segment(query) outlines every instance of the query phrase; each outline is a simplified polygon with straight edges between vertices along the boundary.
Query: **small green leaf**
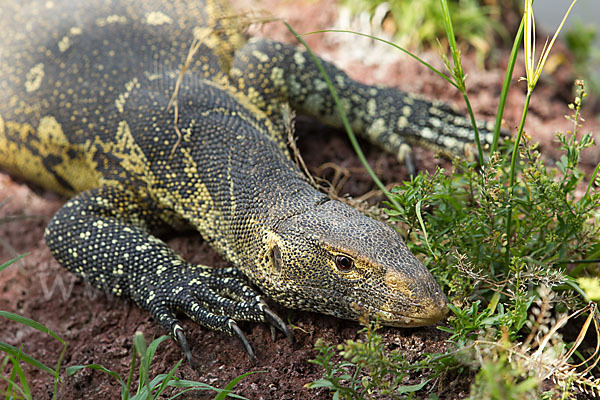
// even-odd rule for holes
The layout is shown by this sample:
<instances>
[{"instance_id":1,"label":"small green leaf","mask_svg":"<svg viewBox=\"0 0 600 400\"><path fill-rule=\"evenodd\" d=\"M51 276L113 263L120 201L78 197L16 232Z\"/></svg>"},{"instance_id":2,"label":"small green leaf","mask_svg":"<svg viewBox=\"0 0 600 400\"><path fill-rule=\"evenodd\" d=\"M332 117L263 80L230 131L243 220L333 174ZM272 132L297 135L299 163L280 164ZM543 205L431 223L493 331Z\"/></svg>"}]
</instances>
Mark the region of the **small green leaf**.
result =
<instances>
[{"instance_id":1,"label":"small green leaf","mask_svg":"<svg viewBox=\"0 0 600 400\"><path fill-rule=\"evenodd\" d=\"M268 371L252 371L241 375L233 379L227 384L225 388L220 391L217 395L214 400L224 400L229 394L233 389L237 383L238 383L243 379L248 376L257 373L265 373Z\"/></svg>"},{"instance_id":2,"label":"small green leaf","mask_svg":"<svg viewBox=\"0 0 600 400\"><path fill-rule=\"evenodd\" d=\"M15 384L14 387L18 389L22 393L24 398L28 400L32 400L31 390L27 379L24 373L22 368L18 362L19 358L8 357L13 365L13 372L18 376L21 387Z\"/></svg>"},{"instance_id":3,"label":"small green leaf","mask_svg":"<svg viewBox=\"0 0 600 400\"><path fill-rule=\"evenodd\" d=\"M25 253L16 257L15 258L8 261L1 265L0 266L0 272L7 268L14 263L27 255L29 253Z\"/></svg>"},{"instance_id":4,"label":"small green leaf","mask_svg":"<svg viewBox=\"0 0 600 400\"><path fill-rule=\"evenodd\" d=\"M57 334L42 324L38 322L23 316L9 312L0 310L0 316L24 325L28 326L48 335L54 338L62 344L65 344L64 340L60 338Z\"/></svg>"},{"instance_id":5,"label":"small green leaf","mask_svg":"<svg viewBox=\"0 0 600 400\"><path fill-rule=\"evenodd\" d=\"M422 389L431 379L426 379L420 383L412 385L407 385L399 386L396 390L397 394L401 395L404 394L413 393L418 391Z\"/></svg>"},{"instance_id":6,"label":"small green leaf","mask_svg":"<svg viewBox=\"0 0 600 400\"><path fill-rule=\"evenodd\" d=\"M79 366L71 366L66 369L67 376L73 376L77 372L82 369L90 369L100 371L105 373L109 375L118 380L121 385L124 385L124 383L120 376L117 373L110 370L99 364L89 364L91 365Z\"/></svg>"},{"instance_id":7,"label":"small green leaf","mask_svg":"<svg viewBox=\"0 0 600 400\"><path fill-rule=\"evenodd\" d=\"M55 378L58 376L56 372L41 362L16 348L4 342L0 342L0 351L8 354L15 358L22 360L31 365L41 370L50 374Z\"/></svg>"},{"instance_id":8,"label":"small green leaf","mask_svg":"<svg viewBox=\"0 0 600 400\"><path fill-rule=\"evenodd\" d=\"M332 390L336 389L335 388L335 386L330 380L324 379L319 379L317 380L309 383L305 385L304 386L308 388L328 388Z\"/></svg>"}]
</instances>

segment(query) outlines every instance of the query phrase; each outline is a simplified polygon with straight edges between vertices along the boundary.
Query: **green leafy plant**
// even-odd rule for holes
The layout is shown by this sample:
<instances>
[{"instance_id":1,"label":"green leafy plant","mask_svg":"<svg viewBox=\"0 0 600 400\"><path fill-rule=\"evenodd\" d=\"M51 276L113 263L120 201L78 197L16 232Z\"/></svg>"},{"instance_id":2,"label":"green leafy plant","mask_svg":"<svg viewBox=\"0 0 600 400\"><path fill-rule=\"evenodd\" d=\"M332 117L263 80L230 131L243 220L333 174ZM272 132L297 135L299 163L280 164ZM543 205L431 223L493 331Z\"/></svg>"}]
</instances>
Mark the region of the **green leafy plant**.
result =
<instances>
[{"instance_id":1,"label":"green leafy plant","mask_svg":"<svg viewBox=\"0 0 600 400\"><path fill-rule=\"evenodd\" d=\"M54 377L53 395L53 399L57 398L58 385L60 380L60 371L61 363L67 348L66 342L50 329L39 323L23 316L5 311L0 310L0 317L8 319L39 331L52 337L62 344L63 347L58 359L57 363L54 369L50 368L40 361L23 352L21 348L16 348L6 343L0 341L0 352L7 354L4 359L0 364L0 371L4 370L8 364L11 364L11 371L8 377L0 374L0 380L6 382L7 386L4 393L7 399L13 398L32 399L32 395L27 377L21 365L21 361L49 374ZM0 272L7 268L26 255L21 255L1 265L0 266Z\"/></svg>"},{"instance_id":2,"label":"green leafy plant","mask_svg":"<svg viewBox=\"0 0 600 400\"><path fill-rule=\"evenodd\" d=\"M317 388L324 387L332 390L334 399L354 399L377 398L381 396L405 396L420 390L430 381L426 379L418 383L407 385L405 382L409 375L407 371L413 369L399 350L387 351L381 336L375 333L378 328L376 322L368 325L360 332L365 335L365 340L357 341L349 340L342 344L336 345L327 344L321 339L317 340L314 347L320 352L315 359L308 361L324 368L325 372L322 378L305 386L309 388ZM347 360L335 365L334 360L338 357Z\"/></svg>"},{"instance_id":3,"label":"green leafy plant","mask_svg":"<svg viewBox=\"0 0 600 400\"><path fill-rule=\"evenodd\" d=\"M123 380L120 375L99 364L94 364L68 367L66 371L69 377L83 369L90 369L104 372L117 380L121 386L121 400L143 400L157 399L165 395L168 388L182 389L170 398L175 398L189 391L213 391L217 393L215 400L222 400L228 396L233 398L244 399L244 397L231 393L235 385L245 377L257 372L249 372L235 378L227 384L223 390L201 382L179 379L175 375L182 361L181 360L166 374L159 374L151 378L150 373L150 367L158 346L170 337L165 335L153 340L148 346L142 332L137 332L134 338L134 343L128 376L127 380ZM139 358L137 393L132 394L132 384L138 358Z\"/></svg>"},{"instance_id":4,"label":"green leafy plant","mask_svg":"<svg viewBox=\"0 0 600 400\"><path fill-rule=\"evenodd\" d=\"M533 386L538 390L550 367L537 357L536 374L533 381L521 364L532 366L531 361L538 350L557 360L572 357L567 353L568 346L553 329L560 319L550 317L552 312L563 312L584 301L588 301L593 294L578 286L576 279L590 274L597 275L597 250L600 228L596 214L600 206L600 193L592 187L598 168L586 184L584 196L577 196L576 191L581 189L585 174L579 169L580 150L594 145L590 135L577 136L581 103L586 94L580 83L578 94L572 106L573 132L557 135L563 154L555 166L546 166L534 144L524 137L518 149L521 167L519 178L510 186L512 159L494 154L481 172L473 163L455 162L453 172L448 177L441 169L434 175L423 174L393 191L403 208L390 207L391 218L413 228L408 231L410 248L417 253L429 254L425 261L440 281L445 283L450 297L454 299L449 320L450 327L441 329L451 334L449 340L459 349L471 348L472 354L453 354L456 360L478 370L472 389L473 399L485 392L504 391L503 382L513 382L518 391L505 398L528 398ZM552 288L545 296L556 304L550 309L546 309L547 318L540 325L557 334L545 341L530 342L531 348L516 346L525 336L531 336L533 325L531 307L541 299L538 287ZM564 369L568 374L551 376L557 384L557 391L563 394L580 387L598 393L598 384L586 368L578 369L572 364ZM593 369L599 360L597 350L587 361ZM492 362L498 368L505 364L504 375L490 367L483 367ZM514 216L508 239L506 221ZM597 309L590 308L585 311L597 319ZM523 371L518 379L513 375L515 371ZM498 346L499 340L504 340L504 350ZM501 352L509 352L511 357L504 356ZM480 312L482 304L488 305ZM472 365L473 360L482 360Z\"/></svg>"},{"instance_id":5,"label":"green leafy plant","mask_svg":"<svg viewBox=\"0 0 600 400\"><path fill-rule=\"evenodd\" d=\"M424 262L446 288L451 300L449 326L440 328L449 334L450 349L444 353L423 355L423 359L410 366L381 347L370 345L381 340L376 333L368 334L359 347L370 355L358 352L354 341L335 346L318 343L319 356L313 362L324 367L325 376L310 387L328 387L340 398L364 398L372 393L381 393L388 388L364 371L377 370L380 359L393 360L392 375L406 380L408 371L428 371L429 379L440 382L446 374L474 372L470 398L519 399L533 396L570 398L575 392L600 394L600 382L590 374L600 361L600 350L580 352L583 339L593 326L596 337L600 338L596 303L583 304L596 296L598 270L600 226L597 214L600 204L600 194L593 184L598 181L599 163L588 181L579 165L580 151L594 145L591 134L580 135L581 106L586 95L583 83L578 81L572 116L573 130L556 136L563 154L555 165L548 166L523 129L533 92L563 21L552 40L544 46L539 61L535 61L535 24L530 0L526 0L524 15L513 46L500 98L494 139L489 160L485 159L479 145L479 164L455 160L449 173L440 168L435 174L422 173L390 191L381 190L389 198L387 214L404 228L409 246L415 254L421 254ZM521 40L525 47L527 95L519 127L513 140L500 141L500 124ZM463 93L470 114L473 119L448 3L440 0L452 59L444 58L450 77L435 71ZM588 315L574 341L566 342L558 332L566 323ZM542 383L550 378L556 384L552 390L544 391ZM352 130L347 126L347 130L354 146ZM336 90L328 80L332 94ZM588 282L583 288L576 282ZM339 364L336 357L347 359ZM477 130L473 140L478 143ZM577 194L584 187L585 194Z\"/></svg>"},{"instance_id":6,"label":"green leafy plant","mask_svg":"<svg viewBox=\"0 0 600 400\"><path fill-rule=\"evenodd\" d=\"M150 367L158 346L170 337L164 336L152 341L148 346L142 333L138 332L134 338L134 347L131 360L129 373L126 382L116 373L99 364L94 364L83 366L71 366L66 369L67 376L71 376L83 368L101 371L118 380L121 385L121 399L139 400L156 399L163 395L168 388L180 389L178 393L169 398L174 398L192 390L199 391L211 391L216 392L215 400L222 400L228 397L242 399L246 399L232 392L236 384L247 376L257 372L250 372L239 376L230 381L223 389L216 388L205 383L188 380L178 379L175 375L181 363L181 359L167 374L159 374L154 377L150 377ZM16 314L0 310L0 317L5 318L32 328L48 335L60 342L63 347L55 367L51 368L35 358L25 353L20 349L0 341L0 352L6 354L0 363L0 372L10 367L8 375L0 374L0 381L6 382L6 387L0 394L6 399L19 399L32 400L33 396L28 378L22 366L23 362L51 375L54 379L53 394L53 399L58 399L58 386L61 379L60 374L62 362L67 349L67 343L51 330L38 322ZM139 358L138 375L138 383L136 393L132 395L131 391L135 368ZM25 255L22 255L0 265L0 272L9 267Z\"/></svg>"},{"instance_id":7,"label":"green leafy plant","mask_svg":"<svg viewBox=\"0 0 600 400\"><path fill-rule=\"evenodd\" d=\"M519 365L515 363L510 363L507 352L497 352L485 363L481 367L475 378L470 395L470 399L521 399L526 400L538 397L537 390L538 382L535 377L522 378L528 375L528 373L523 365Z\"/></svg>"}]
</instances>

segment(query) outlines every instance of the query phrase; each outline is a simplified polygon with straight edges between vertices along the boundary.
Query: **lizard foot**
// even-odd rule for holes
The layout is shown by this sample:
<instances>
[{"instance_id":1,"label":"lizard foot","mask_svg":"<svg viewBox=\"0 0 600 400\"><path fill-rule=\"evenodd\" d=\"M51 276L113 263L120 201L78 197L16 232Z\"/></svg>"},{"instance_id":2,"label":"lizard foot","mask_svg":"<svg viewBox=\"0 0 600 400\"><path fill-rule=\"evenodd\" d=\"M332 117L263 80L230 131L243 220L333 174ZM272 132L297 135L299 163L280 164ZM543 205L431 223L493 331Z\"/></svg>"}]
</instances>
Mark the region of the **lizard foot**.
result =
<instances>
[{"instance_id":1,"label":"lizard foot","mask_svg":"<svg viewBox=\"0 0 600 400\"><path fill-rule=\"evenodd\" d=\"M142 293L133 296L142 307L148 310L164 329L168 331L179 344L191 365L195 368L191 351L186 339L180 321L175 317L178 313L186 315L195 322L210 329L222 331L238 338L254 363L257 359L251 346L236 321L267 322L273 330L277 329L282 331L288 340L293 344L293 337L287 326L274 312L270 310L257 291L249 285L244 276L235 268L217 268L187 265L183 268L169 271L168 277L162 277L158 286L146 285Z\"/></svg>"}]
</instances>

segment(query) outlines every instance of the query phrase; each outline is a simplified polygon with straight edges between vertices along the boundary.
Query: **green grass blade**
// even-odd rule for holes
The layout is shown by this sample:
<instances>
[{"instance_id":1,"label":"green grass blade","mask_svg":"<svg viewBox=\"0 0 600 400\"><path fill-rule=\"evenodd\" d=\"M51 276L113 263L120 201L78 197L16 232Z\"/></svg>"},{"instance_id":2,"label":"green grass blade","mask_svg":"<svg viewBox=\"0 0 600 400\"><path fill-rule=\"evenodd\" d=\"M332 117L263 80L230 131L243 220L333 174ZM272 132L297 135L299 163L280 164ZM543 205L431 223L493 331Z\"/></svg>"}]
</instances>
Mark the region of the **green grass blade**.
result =
<instances>
[{"instance_id":1,"label":"green grass blade","mask_svg":"<svg viewBox=\"0 0 600 400\"><path fill-rule=\"evenodd\" d=\"M148 347L147 346L146 352L150 365L152 361L156 351L159 345L166 340L170 339L170 336L166 335L165 335L153 340Z\"/></svg>"},{"instance_id":2,"label":"green grass blade","mask_svg":"<svg viewBox=\"0 0 600 400\"><path fill-rule=\"evenodd\" d=\"M218 392L221 390L205 383L193 381L183 380L176 380L170 382L168 386L187 388L169 398L169 400L173 400L186 393L192 391L209 391L207 390ZM227 396L231 398L242 400L250 400L247 398L230 392Z\"/></svg>"},{"instance_id":3,"label":"green grass blade","mask_svg":"<svg viewBox=\"0 0 600 400\"><path fill-rule=\"evenodd\" d=\"M475 136L475 140L478 151L478 155L479 165L484 165L483 150L481 144L479 132L473 111L469 100L465 90L463 93L463 97L465 101L470 119L474 132Z\"/></svg>"},{"instance_id":4,"label":"green grass blade","mask_svg":"<svg viewBox=\"0 0 600 400\"><path fill-rule=\"evenodd\" d=\"M58 395L58 385L61 380L60 375L60 369L68 346L66 342L64 343L63 344L63 348L59 356L56 366L55 370L56 374L54 378L53 389L53 400L56 400Z\"/></svg>"},{"instance_id":5,"label":"green grass blade","mask_svg":"<svg viewBox=\"0 0 600 400\"><path fill-rule=\"evenodd\" d=\"M51 330L40 323L31 319L9 312L0 310L0 317L4 317L11 320L24 325L28 326L48 335L52 337L64 345L66 344L64 340Z\"/></svg>"},{"instance_id":6,"label":"green grass blade","mask_svg":"<svg viewBox=\"0 0 600 400\"><path fill-rule=\"evenodd\" d=\"M23 353L18 349L4 342L0 342L0 352L4 352L13 357L18 358L35 367L56 377L58 376L57 372L47 366L41 362L25 353Z\"/></svg>"},{"instance_id":7,"label":"green grass blade","mask_svg":"<svg viewBox=\"0 0 600 400\"><path fill-rule=\"evenodd\" d=\"M0 218L0 225L7 223L23 220L30 219L40 219L40 220L45 218L45 216L39 215L11 215Z\"/></svg>"},{"instance_id":8,"label":"green grass blade","mask_svg":"<svg viewBox=\"0 0 600 400\"><path fill-rule=\"evenodd\" d=\"M327 29L325 30L319 30L306 33L299 35L302 36L306 36L315 34L320 33L345 33L352 34L369 38L389 45L406 54L420 63L438 75L452 85L458 89L458 87L452 79L442 72L416 55L392 42L386 40L375 36L363 33L346 30L334 29Z\"/></svg>"},{"instance_id":9,"label":"green grass blade","mask_svg":"<svg viewBox=\"0 0 600 400\"><path fill-rule=\"evenodd\" d=\"M17 386L16 381L16 373L13 369L10 374L9 378L5 378L4 377L0 375L0 377L4 378L8 383L7 388L5 394L5 400L11 400L14 396L15 390L13 386ZM7 362L2 364L4 368L8 361L9 363L11 358L7 355L4 360Z\"/></svg>"},{"instance_id":10,"label":"green grass blade","mask_svg":"<svg viewBox=\"0 0 600 400\"><path fill-rule=\"evenodd\" d=\"M479 164L483 166L483 151L481 145L479 132L466 90L464 73L462 68L460 52L457 45L453 26L449 8L446 0L440 0L440 4L442 9L442 13L444 17L444 23L454 64L453 73L455 85L461 92L464 98L475 134L475 140L478 151L478 156Z\"/></svg>"},{"instance_id":11,"label":"green grass blade","mask_svg":"<svg viewBox=\"0 0 600 400\"><path fill-rule=\"evenodd\" d=\"M233 389L237 383L238 383L244 378L250 375L257 373L265 373L268 371L252 371L243 374L233 379L228 383L224 389L218 393L214 400L225 400L225 399Z\"/></svg>"},{"instance_id":12,"label":"green grass blade","mask_svg":"<svg viewBox=\"0 0 600 400\"><path fill-rule=\"evenodd\" d=\"M128 399L131 388L131 384L133 379L137 357L137 350L134 345L132 348L132 352L130 365L127 379L126 384L122 386L122 399Z\"/></svg>"},{"instance_id":13,"label":"green grass blade","mask_svg":"<svg viewBox=\"0 0 600 400\"><path fill-rule=\"evenodd\" d=\"M517 136L514 143L510 167L509 187L511 198L513 193L514 187L516 181L517 159L520 153L519 150L519 146L522 136L524 130L524 126L529 107L532 92L528 90L525 103L523 110L520 124L518 129ZM512 215L513 206L509 205L506 223L506 269L508 269L511 252L510 253L511 241Z\"/></svg>"},{"instance_id":14,"label":"green grass blade","mask_svg":"<svg viewBox=\"0 0 600 400\"><path fill-rule=\"evenodd\" d=\"M29 253L25 253L25 254L20 255L0 265L0 272L7 268L14 263L27 255Z\"/></svg>"},{"instance_id":15,"label":"green grass blade","mask_svg":"<svg viewBox=\"0 0 600 400\"><path fill-rule=\"evenodd\" d=\"M16 384L14 375L11 376L11 378L3 377L5 376L0 375L0 380L7 382L7 386L5 400L11 400L17 398L13 395L11 395L11 391L14 395L14 389L15 389L21 394L23 398L27 399L27 397L23 389Z\"/></svg>"},{"instance_id":16,"label":"green grass blade","mask_svg":"<svg viewBox=\"0 0 600 400\"><path fill-rule=\"evenodd\" d=\"M597 175L600 169L600 163L598 163L595 168L593 172L589 182L587 186L586 191L584 195L580 200L580 204L581 202L588 198L591 187L595 184L596 178Z\"/></svg>"},{"instance_id":17,"label":"green grass blade","mask_svg":"<svg viewBox=\"0 0 600 400\"><path fill-rule=\"evenodd\" d=\"M61 364L67 349L67 345L65 341L54 332L42 324L29 318L5 311L0 311L0 316L21 324L28 326L52 337L61 343L63 347L59 356L55 369L53 391L53 398L56 399L58 390L58 384L60 380L60 375L59 373ZM21 256L10 261L12 262L16 261L23 256Z\"/></svg>"},{"instance_id":18,"label":"green grass blade","mask_svg":"<svg viewBox=\"0 0 600 400\"><path fill-rule=\"evenodd\" d=\"M436 258L436 256L433 250L430 245L426 228L422 217L421 210L422 203L420 199L416 205L415 210L419 223L423 232L424 237L426 245L428 248L433 257Z\"/></svg>"},{"instance_id":19,"label":"green grass blade","mask_svg":"<svg viewBox=\"0 0 600 400\"><path fill-rule=\"evenodd\" d=\"M13 366L13 372L15 372L18 377L21 384L21 389L24 394L24 398L31 400L32 399L31 390L27 379L24 373L22 368L19 363L19 358L10 357L10 361L12 362ZM18 385L14 385L14 387L19 387ZM24 354L20 352L19 355Z\"/></svg>"},{"instance_id":20,"label":"green grass blade","mask_svg":"<svg viewBox=\"0 0 600 400\"><path fill-rule=\"evenodd\" d=\"M53 398L56 399L58 390L58 384L60 380L60 373L59 373L61 364L67 349L67 345L65 341L61 338L54 332L42 324L38 322L23 316L5 311L0 311L0 316L21 324L28 326L52 337L61 343L63 347L59 356L55 369L53 389Z\"/></svg>"},{"instance_id":21,"label":"green grass blade","mask_svg":"<svg viewBox=\"0 0 600 400\"><path fill-rule=\"evenodd\" d=\"M150 389L148 386L149 369L151 364L147 350L146 340L142 332L136 332L134 336L134 349L140 354L139 376L137 394L141 392L144 385L149 394Z\"/></svg>"},{"instance_id":22,"label":"green grass blade","mask_svg":"<svg viewBox=\"0 0 600 400\"><path fill-rule=\"evenodd\" d=\"M201 382L183 379L177 379L169 383L169 386L180 388L195 388L201 390L219 390L219 389L208 384Z\"/></svg>"},{"instance_id":23,"label":"green grass blade","mask_svg":"<svg viewBox=\"0 0 600 400\"><path fill-rule=\"evenodd\" d=\"M117 373L110 370L99 364L92 364L88 365L74 366L67 367L66 372L68 376L72 376L77 372L82 369L90 369L100 371L105 373L109 375L118 380L121 385L124 385L124 383L120 376Z\"/></svg>"},{"instance_id":24,"label":"green grass blade","mask_svg":"<svg viewBox=\"0 0 600 400\"><path fill-rule=\"evenodd\" d=\"M140 362L140 374L138 386L138 393L141 391L141 387L145 385L148 396L152 393L153 387L149 379L149 371L153 358L158 347L163 342L171 337L164 335L154 340L148 345L146 344L146 340L144 336L141 332L136 332L134 339L134 346L141 355Z\"/></svg>"},{"instance_id":25,"label":"green grass blade","mask_svg":"<svg viewBox=\"0 0 600 400\"><path fill-rule=\"evenodd\" d=\"M440 0L442 11L444 18L444 22L445 28L449 42L454 63L455 74L458 79L457 80L456 84L459 85L459 90L464 91L464 75L462 70L462 66L460 60L460 56L458 48L456 41L452 22L448 5L446 0ZM460 86L462 86L462 90Z\"/></svg>"},{"instance_id":26,"label":"green grass blade","mask_svg":"<svg viewBox=\"0 0 600 400\"><path fill-rule=\"evenodd\" d=\"M375 184L395 207L400 208L399 204L379 179L368 163L365 156L360 147L353 131L351 127L336 90L330 78L319 60L304 40L287 22L283 21L284 24L291 33L295 35L298 40L308 52L311 58L317 66L328 86L336 105L345 129L353 147L356 153L367 172Z\"/></svg>"},{"instance_id":27,"label":"green grass blade","mask_svg":"<svg viewBox=\"0 0 600 400\"><path fill-rule=\"evenodd\" d=\"M404 395L416 392L422 389L431 379L426 379L421 382L417 384L411 385L407 385L399 386L396 390L396 394L400 395Z\"/></svg>"},{"instance_id":28,"label":"green grass blade","mask_svg":"<svg viewBox=\"0 0 600 400\"><path fill-rule=\"evenodd\" d=\"M129 398L129 400L137 400L158 399L159 397L164 391L167 386L174 386L170 383L175 381L173 376L181 364L182 360L180 360L172 370L167 374L159 374L149 381L147 385L143 386L133 397Z\"/></svg>"},{"instance_id":29,"label":"green grass blade","mask_svg":"<svg viewBox=\"0 0 600 400\"><path fill-rule=\"evenodd\" d=\"M185 391L193 390L204 391L212 391L219 392L223 390L202 382L180 379L176 380L172 380L169 384L169 386L180 388L186 388L186 390L179 393L171 398L175 398ZM249 400L242 396L233 393L229 393L228 397L244 400Z\"/></svg>"},{"instance_id":30,"label":"green grass blade","mask_svg":"<svg viewBox=\"0 0 600 400\"><path fill-rule=\"evenodd\" d=\"M160 386L156 392L154 399L157 399L159 395L163 392L171 381L172 381L175 374L181 364L183 360L179 360L177 363L169 372L165 377ZM157 384L151 384L152 388L153 387Z\"/></svg>"},{"instance_id":31,"label":"green grass blade","mask_svg":"<svg viewBox=\"0 0 600 400\"><path fill-rule=\"evenodd\" d=\"M152 390L153 388L148 385L140 388L137 393L133 396L128 398L127 400L151 400L152 398ZM161 374L156 378L163 379L165 375Z\"/></svg>"},{"instance_id":32,"label":"green grass blade","mask_svg":"<svg viewBox=\"0 0 600 400\"><path fill-rule=\"evenodd\" d=\"M520 45L523 39L523 35L525 23L525 19L523 17L514 41L510 55L500 96L496 116L492 146L491 145L490 154L497 150L499 139L503 114L505 109L506 101L512 78Z\"/></svg>"},{"instance_id":33,"label":"green grass blade","mask_svg":"<svg viewBox=\"0 0 600 400\"><path fill-rule=\"evenodd\" d=\"M143 333L139 331L135 333L134 338L134 346L137 351L142 358L146 358L145 357L147 353L147 344L144 336Z\"/></svg>"}]
</instances>

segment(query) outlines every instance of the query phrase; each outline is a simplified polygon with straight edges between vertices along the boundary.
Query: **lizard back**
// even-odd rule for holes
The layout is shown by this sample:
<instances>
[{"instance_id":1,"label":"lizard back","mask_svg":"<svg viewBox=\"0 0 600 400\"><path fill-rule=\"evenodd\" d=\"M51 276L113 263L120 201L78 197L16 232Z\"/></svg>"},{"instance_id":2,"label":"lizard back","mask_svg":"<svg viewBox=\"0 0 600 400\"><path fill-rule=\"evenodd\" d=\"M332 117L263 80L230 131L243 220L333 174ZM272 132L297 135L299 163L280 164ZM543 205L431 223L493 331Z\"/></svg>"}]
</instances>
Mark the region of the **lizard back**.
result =
<instances>
[{"instance_id":1,"label":"lizard back","mask_svg":"<svg viewBox=\"0 0 600 400\"><path fill-rule=\"evenodd\" d=\"M189 66L189 72L216 81L226 73L235 48L243 43L243 35L220 25L220 17L232 13L224 4L208 1L205 5L184 1L98 1L30 0L26 2L8 0L1 3L0 22L4 28L0 32L0 133L0 165L10 171L49 189L70 195L98 185L103 178L103 169L114 166L114 161L101 159L102 148L112 141L110 152L115 153L120 146L122 152L132 151L126 137L117 138L119 133L126 133L122 127L123 115L129 97L142 80L161 80L156 86L168 100L174 91L174 85L194 41L199 41L201 46ZM155 101L156 105L166 111L166 105Z\"/></svg>"}]
</instances>

